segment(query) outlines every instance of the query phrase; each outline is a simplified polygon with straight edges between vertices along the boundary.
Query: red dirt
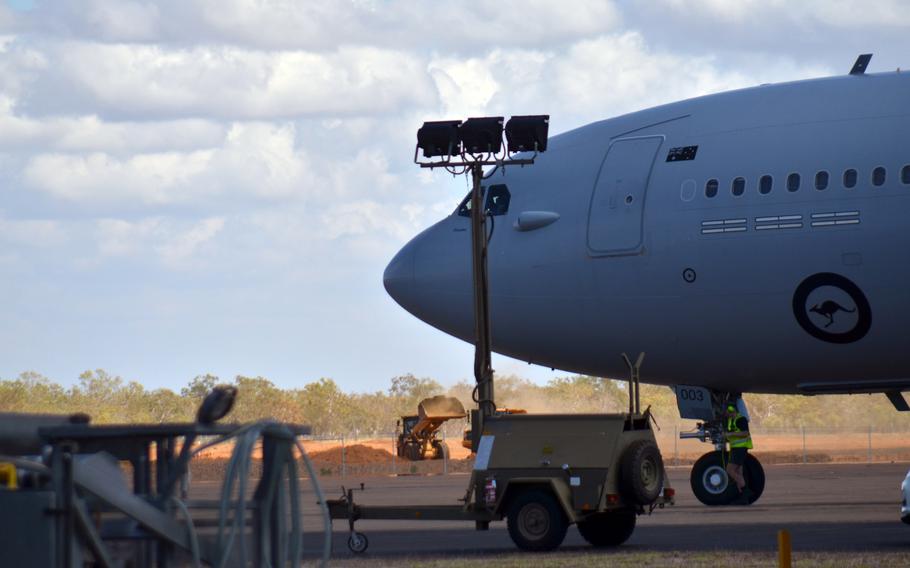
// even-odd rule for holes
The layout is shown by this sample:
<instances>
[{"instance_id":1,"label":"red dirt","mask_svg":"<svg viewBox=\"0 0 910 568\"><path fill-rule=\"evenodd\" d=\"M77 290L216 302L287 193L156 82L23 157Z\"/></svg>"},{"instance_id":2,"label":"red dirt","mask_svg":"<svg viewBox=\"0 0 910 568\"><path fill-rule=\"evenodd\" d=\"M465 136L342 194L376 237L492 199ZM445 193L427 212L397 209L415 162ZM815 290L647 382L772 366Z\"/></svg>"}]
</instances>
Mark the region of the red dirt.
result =
<instances>
[{"instance_id":1,"label":"red dirt","mask_svg":"<svg viewBox=\"0 0 910 568\"><path fill-rule=\"evenodd\" d=\"M344 446L344 459L346 464L359 464L388 463L392 460L392 455L389 451L361 444ZM313 452L309 454L310 459L315 462L324 462L334 464L342 464L342 450L341 446L336 446L325 450Z\"/></svg>"}]
</instances>

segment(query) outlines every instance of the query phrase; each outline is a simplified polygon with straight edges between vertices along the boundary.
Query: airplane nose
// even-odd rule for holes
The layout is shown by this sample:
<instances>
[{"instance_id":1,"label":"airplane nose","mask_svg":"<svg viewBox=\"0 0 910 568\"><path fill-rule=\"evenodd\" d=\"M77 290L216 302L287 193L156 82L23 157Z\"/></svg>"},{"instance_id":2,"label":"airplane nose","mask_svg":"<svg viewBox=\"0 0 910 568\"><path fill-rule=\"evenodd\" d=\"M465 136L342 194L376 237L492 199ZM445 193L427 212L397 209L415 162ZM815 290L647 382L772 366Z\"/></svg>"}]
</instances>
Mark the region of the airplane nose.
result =
<instances>
[{"instance_id":1,"label":"airplane nose","mask_svg":"<svg viewBox=\"0 0 910 568\"><path fill-rule=\"evenodd\" d=\"M384 286L387 292L398 304L407 309L413 305L414 285L415 245L413 240L403 247L393 258L385 269L383 277Z\"/></svg>"}]
</instances>

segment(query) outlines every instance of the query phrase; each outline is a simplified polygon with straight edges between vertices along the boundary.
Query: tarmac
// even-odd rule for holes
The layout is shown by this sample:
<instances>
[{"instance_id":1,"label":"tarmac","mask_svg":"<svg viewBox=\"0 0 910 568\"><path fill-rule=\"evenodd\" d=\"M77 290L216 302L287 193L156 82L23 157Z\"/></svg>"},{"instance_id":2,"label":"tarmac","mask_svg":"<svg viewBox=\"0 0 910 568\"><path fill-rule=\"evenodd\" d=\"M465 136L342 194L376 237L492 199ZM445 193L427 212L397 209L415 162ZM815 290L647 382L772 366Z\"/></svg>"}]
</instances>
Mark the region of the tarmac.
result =
<instances>
[{"instance_id":1,"label":"tarmac","mask_svg":"<svg viewBox=\"0 0 910 568\"><path fill-rule=\"evenodd\" d=\"M676 505L639 517L636 531L622 548L626 551L776 551L778 529L790 530L794 551L844 551L910 552L910 527L899 520L900 487L910 463L848 464L829 464L766 465L766 489L760 500L751 506L706 507L696 500L689 486L689 467L669 468L669 478L676 491ZM357 521L356 529L369 537L369 549L359 557L392 560L415 556L473 556L515 551L504 522L493 523L488 531L475 531L472 523L443 521L367 521ZM463 475L427 476L322 478L322 487L329 499L340 495L342 485L357 487L363 481L367 490L354 494L358 504L456 504L464 495L469 476ZM309 503L304 513L305 543L309 557L314 557L322 538L314 494L308 488L304 493L304 503ZM334 521L333 558L354 558L347 546L347 521ZM590 548L572 526L561 549L581 550Z\"/></svg>"}]
</instances>

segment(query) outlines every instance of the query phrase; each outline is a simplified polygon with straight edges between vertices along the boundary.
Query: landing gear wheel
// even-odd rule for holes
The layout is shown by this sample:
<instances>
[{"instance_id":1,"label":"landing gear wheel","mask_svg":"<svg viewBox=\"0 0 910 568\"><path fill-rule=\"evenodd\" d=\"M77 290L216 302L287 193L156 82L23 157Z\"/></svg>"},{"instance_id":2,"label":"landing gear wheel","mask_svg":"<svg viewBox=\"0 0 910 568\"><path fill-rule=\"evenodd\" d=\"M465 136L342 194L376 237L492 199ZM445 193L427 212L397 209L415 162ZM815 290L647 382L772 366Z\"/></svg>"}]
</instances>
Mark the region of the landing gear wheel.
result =
<instances>
[{"instance_id":1,"label":"landing gear wheel","mask_svg":"<svg viewBox=\"0 0 910 568\"><path fill-rule=\"evenodd\" d=\"M565 538L569 523L560 505L549 491L537 489L532 489L523 492L514 500L509 508L508 517L508 531L513 541L520 549L528 551L548 551L557 548Z\"/></svg>"},{"instance_id":2,"label":"landing gear wheel","mask_svg":"<svg viewBox=\"0 0 910 568\"><path fill-rule=\"evenodd\" d=\"M747 454L744 466L744 477L746 482L746 486L751 492L749 503L755 503L762 495L765 485L765 474L762 466L759 460L750 454Z\"/></svg>"},{"instance_id":3,"label":"landing gear wheel","mask_svg":"<svg viewBox=\"0 0 910 568\"><path fill-rule=\"evenodd\" d=\"M636 524L636 515L634 511L628 510L617 510L617 511L594 514L586 519L577 523L578 531L586 541L595 547L609 547L621 545L633 534Z\"/></svg>"},{"instance_id":4,"label":"landing gear wheel","mask_svg":"<svg viewBox=\"0 0 910 568\"><path fill-rule=\"evenodd\" d=\"M365 552L367 550L369 543L367 537L362 533L361 533L355 531L350 533L347 545L351 552L358 554Z\"/></svg>"},{"instance_id":5,"label":"landing gear wheel","mask_svg":"<svg viewBox=\"0 0 910 568\"><path fill-rule=\"evenodd\" d=\"M639 440L629 445L623 455L621 462L620 488L630 503L646 506L655 502L660 495L664 482L663 475L664 471L660 451L654 442L650 440Z\"/></svg>"},{"instance_id":6,"label":"landing gear wheel","mask_svg":"<svg viewBox=\"0 0 910 568\"><path fill-rule=\"evenodd\" d=\"M690 475L690 482L693 492L698 500L704 504L710 506L727 505L737 498L739 494L735 484L729 477L725 468L726 464L720 451L714 451L703 455L695 462Z\"/></svg>"},{"instance_id":7,"label":"landing gear wheel","mask_svg":"<svg viewBox=\"0 0 910 568\"><path fill-rule=\"evenodd\" d=\"M694 464L690 477L690 481L693 492L700 502L709 506L726 505L731 503L739 497L739 493L734 482L729 477L726 471L726 456L719 451L714 451L704 455ZM765 477L763 469L759 461L752 454L747 454L743 469L746 486L752 493L750 497L750 504L758 500L763 493L765 482Z\"/></svg>"}]
</instances>

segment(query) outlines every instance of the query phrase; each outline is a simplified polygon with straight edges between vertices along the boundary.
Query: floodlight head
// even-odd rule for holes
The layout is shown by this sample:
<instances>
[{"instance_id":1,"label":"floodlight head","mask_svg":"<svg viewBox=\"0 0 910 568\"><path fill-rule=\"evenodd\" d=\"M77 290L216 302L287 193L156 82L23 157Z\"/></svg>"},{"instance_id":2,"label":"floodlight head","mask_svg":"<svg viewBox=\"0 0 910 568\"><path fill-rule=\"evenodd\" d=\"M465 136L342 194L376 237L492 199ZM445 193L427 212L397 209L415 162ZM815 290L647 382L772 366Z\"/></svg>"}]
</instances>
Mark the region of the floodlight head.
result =
<instances>
[{"instance_id":1,"label":"floodlight head","mask_svg":"<svg viewBox=\"0 0 910 568\"><path fill-rule=\"evenodd\" d=\"M471 154L490 153L496 154L500 152L502 147L503 117L485 117L481 118L468 118L459 128L459 135L464 147L464 151Z\"/></svg>"},{"instance_id":2,"label":"floodlight head","mask_svg":"<svg viewBox=\"0 0 910 568\"><path fill-rule=\"evenodd\" d=\"M462 121L456 120L438 121L425 122L417 133L417 145L423 152L424 157L429 158L436 156L456 156L461 154L461 149L458 129Z\"/></svg>"},{"instance_id":3,"label":"floodlight head","mask_svg":"<svg viewBox=\"0 0 910 568\"><path fill-rule=\"evenodd\" d=\"M531 115L529 116L513 116L508 122L505 128L509 153L528 151L545 152L547 147L549 115Z\"/></svg>"}]
</instances>

